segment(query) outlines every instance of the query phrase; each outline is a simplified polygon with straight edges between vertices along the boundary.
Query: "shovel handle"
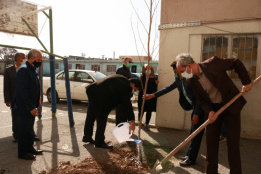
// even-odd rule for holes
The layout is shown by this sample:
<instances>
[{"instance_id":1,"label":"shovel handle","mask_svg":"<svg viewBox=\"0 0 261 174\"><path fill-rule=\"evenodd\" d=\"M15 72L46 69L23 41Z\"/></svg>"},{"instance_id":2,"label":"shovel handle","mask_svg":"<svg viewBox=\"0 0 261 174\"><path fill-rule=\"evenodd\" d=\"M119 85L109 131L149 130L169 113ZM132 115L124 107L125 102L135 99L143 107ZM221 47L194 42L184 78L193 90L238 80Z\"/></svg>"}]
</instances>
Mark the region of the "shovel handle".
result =
<instances>
[{"instance_id":1,"label":"shovel handle","mask_svg":"<svg viewBox=\"0 0 261 174\"><path fill-rule=\"evenodd\" d=\"M174 149L159 163L164 164L166 162L175 154L181 149L189 142L200 132L208 125L210 124L210 120L209 119L206 121L196 130L188 137ZM241 96L244 94L241 92L234 97L225 105L216 112L213 116L218 116L220 114L226 109L236 100ZM254 86L257 82L261 80L261 74L259 77L255 79L256 80L252 82L252 86Z\"/></svg>"}]
</instances>

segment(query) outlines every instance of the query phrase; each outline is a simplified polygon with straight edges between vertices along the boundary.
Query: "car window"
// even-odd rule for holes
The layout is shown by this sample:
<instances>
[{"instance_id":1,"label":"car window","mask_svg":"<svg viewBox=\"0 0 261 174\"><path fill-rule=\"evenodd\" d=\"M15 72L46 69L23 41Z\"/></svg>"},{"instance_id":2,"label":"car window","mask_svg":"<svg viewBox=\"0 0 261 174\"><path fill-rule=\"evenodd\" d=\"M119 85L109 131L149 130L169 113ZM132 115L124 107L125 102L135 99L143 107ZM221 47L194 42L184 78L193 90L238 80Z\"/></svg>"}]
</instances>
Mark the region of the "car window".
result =
<instances>
[{"instance_id":1,"label":"car window","mask_svg":"<svg viewBox=\"0 0 261 174\"><path fill-rule=\"evenodd\" d=\"M58 78L56 79L60 80L64 80L65 78L64 73L62 73L56 77Z\"/></svg>"},{"instance_id":2,"label":"car window","mask_svg":"<svg viewBox=\"0 0 261 174\"><path fill-rule=\"evenodd\" d=\"M76 81L87 82L93 81L91 77L88 73L84 72L77 72L76 75Z\"/></svg>"},{"instance_id":3,"label":"car window","mask_svg":"<svg viewBox=\"0 0 261 174\"><path fill-rule=\"evenodd\" d=\"M96 80L102 79L103 78L107 76L100 72L89 72L89 74L91 74L95 79Z\"/></svg>"},{"instance_id":4,"label":"car window","mask_svg":"<svg viewBox=\"0 0 261 174\"><path fill-rule=\"evenodd\" d=\"M69 80L72 81L74 80L74 76L75 72L73 71L69 71Z\"/></svg>"},{"instance_id":5,"label":"car window","mask_svg":"<svg viewBox=\"0 0 261 174\"><path fill-rule=\"evenodd\" d=\"M72 81L74 80L74 76L75 72L73 71L69 71L69 80ZM65 80L65 73L64 72L62 73L61 74L57 76L57 80Z\"/></svg>"}]
</instances>

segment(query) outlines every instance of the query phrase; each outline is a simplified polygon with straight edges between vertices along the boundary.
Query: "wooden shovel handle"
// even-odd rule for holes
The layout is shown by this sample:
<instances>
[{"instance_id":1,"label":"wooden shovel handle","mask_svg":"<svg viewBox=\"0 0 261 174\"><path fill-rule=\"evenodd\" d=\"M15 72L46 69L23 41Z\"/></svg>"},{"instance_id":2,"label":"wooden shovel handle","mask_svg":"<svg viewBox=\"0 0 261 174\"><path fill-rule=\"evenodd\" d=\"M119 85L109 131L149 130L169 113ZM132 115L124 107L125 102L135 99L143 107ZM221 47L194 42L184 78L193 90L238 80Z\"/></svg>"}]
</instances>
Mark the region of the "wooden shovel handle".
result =
<instances>
[{"instance_id":1,"label":"wooden shovel handle","mask_svg":"<svg viewBox=\"0 0 261 174\"><path fill-rule=\"evenodd\" d=\"M188 143L200 132L208 125L210 124L210 120L209 119L206 121L196 130L188 137L174 149L159 163L164 164L166 162L175 154L181 149ZM236 100L241 96L244 94L241 92L238 94L233 98L225 105L216 112L213 116L217 116L223 112L226 109ZM252 86L254 86L257 82L261 80L261 74L258 78L257 77L253 83L252 81Z\"/></svg>"}]
</instances>

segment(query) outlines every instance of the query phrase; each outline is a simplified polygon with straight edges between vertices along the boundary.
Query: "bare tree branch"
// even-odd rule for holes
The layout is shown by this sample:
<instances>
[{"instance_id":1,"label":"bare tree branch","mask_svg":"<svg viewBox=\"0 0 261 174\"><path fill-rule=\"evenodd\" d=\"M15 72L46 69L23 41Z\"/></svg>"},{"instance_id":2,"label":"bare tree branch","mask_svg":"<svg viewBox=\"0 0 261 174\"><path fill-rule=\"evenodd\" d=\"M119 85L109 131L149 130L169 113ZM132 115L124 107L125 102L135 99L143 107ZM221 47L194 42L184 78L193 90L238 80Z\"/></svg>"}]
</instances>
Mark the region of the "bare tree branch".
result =
<instances>
[{"instance_id":1,"label":"bare tree branch","mask_svg":"<svg viewBox=\"0 0 261 174\"><path fill-rule=\"evenodd\" d=\"M138 23L137 25L137 30L140 42L141 42L143 49L144 50L146 54L148 54L145 48L143 41L142 41L140 33L139 34ZM145 41L146 41L146 40L145 39Z\"/></svg>"},{"instance_id":2,"label":"bare tree branch","mask_svg":"<svg viewBox=\"0 0 261 174\"><path fill-rule=\"evenodd\" d=\"M159 4L160 0L158 0L158 1L155 7L153 12L152 17L153 18L156 10Z\"/></svg>"},{"instance_id":3,"label":"bare tree branch","mask_svg":"<svg viewBox=\"0 0 261 174\"><path fill-rule=\"evenodd\" d=\"M131 26L134 38L135 42L136 50L137 51L140 62L140 66L142 66L141 59L139 55L139 52L137 46L136 38L135 34L132 23L132 15L130 21L131 19Z\"/></svg>"},{"instance_id":4,"label":"bare tree branch","mask_svg":"<svg viewBox=\"0 0 261 174\"><path fill-rule=\"evenodd\" d=\"M145 26L141 20L138 14L133 5L131 0L130 0L132 7L135 12L136 15L143 26L145 30L147 33L148 35L148 32Z\"/></svg>"},{"instance_id":5,"label":"bare tree branch","mask_svg":"<svg viewBox=\"0 0 261 174\"><path fill-rule=\"evenodd\" d=\"M149 11L150 9L148 3L147 4L146 0L144 0L145 3L148 9Z\"/></svg>"}]
</instances>

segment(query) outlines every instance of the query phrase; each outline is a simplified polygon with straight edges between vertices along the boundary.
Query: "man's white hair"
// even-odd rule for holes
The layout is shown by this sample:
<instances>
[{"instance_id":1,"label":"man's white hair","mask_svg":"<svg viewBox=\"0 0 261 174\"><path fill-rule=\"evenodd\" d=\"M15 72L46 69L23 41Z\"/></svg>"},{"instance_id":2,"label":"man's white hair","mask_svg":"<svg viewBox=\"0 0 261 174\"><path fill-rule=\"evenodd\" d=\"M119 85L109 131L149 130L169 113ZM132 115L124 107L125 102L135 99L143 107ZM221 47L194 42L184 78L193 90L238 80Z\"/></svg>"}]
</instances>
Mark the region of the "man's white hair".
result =
<instances>
[{"instance_id":1,"label":"man's white hair","mask_svg":"<svg viewBox=\"0 0 261 174\"><path fill-rule=\"evenodd\" d=\"M179 62L179 65L180 63L182 67L186 67L188 63L189 64L193 64L194 62L194 61L190 54L188 53L183 53L179 54L176 58L176 61Z\"/></svg>"}]
</instances>

